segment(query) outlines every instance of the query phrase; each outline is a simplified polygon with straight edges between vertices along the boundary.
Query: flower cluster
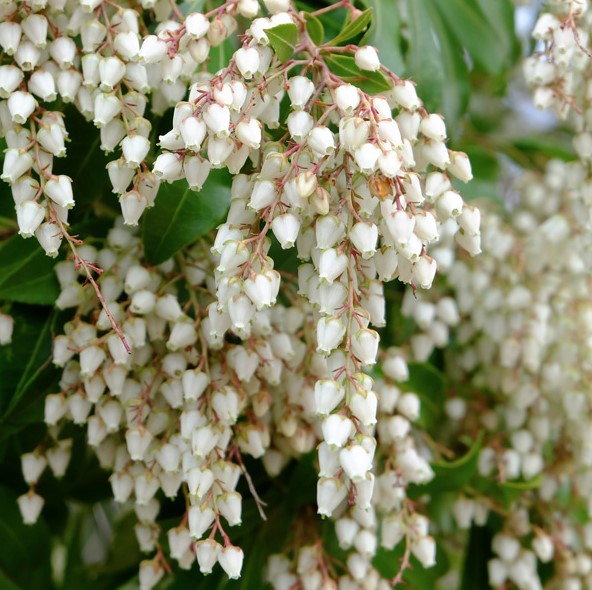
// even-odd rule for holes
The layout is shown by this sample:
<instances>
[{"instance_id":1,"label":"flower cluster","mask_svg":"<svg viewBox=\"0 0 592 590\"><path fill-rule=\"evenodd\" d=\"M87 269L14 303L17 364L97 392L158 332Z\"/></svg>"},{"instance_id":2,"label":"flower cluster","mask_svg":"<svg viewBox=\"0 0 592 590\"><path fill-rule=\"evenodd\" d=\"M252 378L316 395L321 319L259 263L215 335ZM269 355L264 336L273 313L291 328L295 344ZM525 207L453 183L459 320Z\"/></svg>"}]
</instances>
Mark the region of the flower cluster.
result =
<instances>
[{"instance_id":1,"label":"flower cluster","mask_svg":"<svg viewBox=\"0 0 592 590\"><path fill-rule=\"evenodd\" d=\"M76 309L76 316L54 340L54 364L63 368L60 392L47 396L45 410L50 439L22 458L23 474L31 489L18 500L25 522L34 522L44 504L35 487L48 464L57 477L67 468L72 442L60 436L65 421L86 426L88 443L111 476L114 499L122 503L133 500L138 520L136 532L141 549L157 556L141 564L141 588L153 587L168 567L159 543L159 495L172 498L183 488L188 506L179 526L167 532L170 557L186 568L196 559L205 574L218 562L232 579L240 574L243 555L224 530L241 522L241 497L236 488L242 473L257 499L241 458L244 453L261 459L269 475L277 475L290 459L318 448L317 512L333 519L341 547L350 555L340 576L347 588L380 576L371 564L379 543L390 550L405 540L404 570L412 554L427 568L435 563L435 545L426 520L406 496L406 487L431 480L430 453L412 425L420 417L421 403L416 393L399 388L408 376L406 363L397 349L379 354L379 328L385 325L384 281L398 280L416 289L430 289L438 266L429 249L452 227L457 241L471 256L480 253L479 211L465 204L452 180L469 181L473 175L467 155L448 149L444 118L425 109L413 86L382 66L375 48L314 43L304 17L287 0L244 0L229 0L207 13L185 13L165 0L118 6L111 1L53 2L30 5L3 4L0 45L12 62L0 67L0 132L8 145L1 179L10 184L22 237L35 235L48 255L56 256L64 238L75 259L58 263L59 309ZM161 184L182 181L198 192L215 168L226 168L233 177L230 208L210 245L199 245L154 268L145 263L140 238L123 226L136 226L146 208L154 205ZM66 156L67 129L62 112L45 108L56 99L72 104L99 129L102 150L116 153L106 169L123 216L100 249L79 242L68 233L68 212L75 204L71 178L53 172L54 159ZM330 580L323 556L305 538L294 559L307 565L284 568L286 575ZM280 273L269 252L274 241L283 250L295 248L300 264L296 277ZM208 72L209 49L231 38L236 50L219 72ZM161 115L173 107L171 127L152 147L151 113ZM337 63L359 71L360 88L339 77ZM282 34L295 39L293 55L287 58L275 41ZM91 282L103 308L99 308L84 282ZM353 21L359 13L349 2L343 2ZM372 371L381 359L382 377Z\"/></svg>"},{"instance_id":2,"label":"flower cluster","mask_svg":"<svg viewBox=\"0 0 592 590\"><path fill-rule=\"evenodd\" d=\"M553 107L562 118L573 117L580 132L585 131L585 111L587 107L587 81L590 75L590 53L588 49L590 20L587 0L553 0L546 2L545 11L541 13L531 34L537 43L534 54L523 62L523 71L526 83L534 89L534 102L537 107L543 109Z\"/></svg>"},{"instance_id":3,"label":"flower cluster","mask_svg":"<svg viewBox=\"0 0 592 590\"><path fill-rule=\"evenodd\" d=\"M263 509L242 460L245 455L261 460L268 474L277 476L290 459L319 448L318 514L335 517L335 528L341 548L349 552L345 571L338 575L351 586L369 576L381 580L371 563L379 544L390 550L404 540L407 548L426 568L435 564L435 543L428 533L428 522L406 498L407 484L428 482L433 476L426 451L411 425L421 415L419 397L397 386L408 379L407 365L398 350L388 350L382 364L384 377L372 386L371 378L360 373L355 376L365 386L349 395L349 415L330 414L349 428L327 427L327 393L332 383L330 360L317 350L316 311L297 294L295 280L282 282L282 293L293 305L255 310L246 327L231 324L234 339L223 338L212 273L218 256L196 246L157 267L146 266L140 239L120 223L110 231L102 248L83 247L86 260L102 265L104 272L97 282L132 351L129 356L105 311L81 284L84 274L65 260L56 266L61 289L58 307L77 309L75 317L54 340L53 363L63 369L59 392L46 396L45 419L50 431L45 442L21 457L23 476L31 488L17 500L25 523L35 523L44 504L36 485L48 465L56 477L64 476L71 456L72 439L63 435L69 422L85 427L88 444L108 472L115 501L134 509L138 520L135 530L141 550L157 556L140 564L141 588L153 588L169 566L159 540L161 531L157 521L161 501L183 492L187 507L177 526L167 531L168 555L186 569L197 560L201 572L210 573L217 562L231 578L240 576L243 551L232 543L225 528L241 524L242 495L235 488L243 475L253 496ZM332 582L319 545L315 554L307 544L319 540L309 531L299 552L307 554L306 576ZM372 429L355 434L346 445L353 420L371 422ZM378 413L378 441L372 436ZM273 582L279 588L289 587L283 581Z\"/></svg>"},{"instance_id":4,"label":"flower cluster","mask_svg":"<svg viewBox=\"0 0 592 590\"><path fill-rule=\"evenodd\" d=\"M535 562L555 561L554 587L579 588L590 583L590 557L590 466L592 458L587 417L590 410L590 275L589 196L584 188L587 171L580 163L551 160L542 174L524 173L515 187L520 201L507 218L492 211L483 216L483 253L477 265L461 257L455 260L454 248L448 248L449 267L444 283L430 292L404 298L403 312L413 318L422 332L410 338L410 355L425 360L435 347L448 347L446 367L458 393L447 402L447 413L456 425L456 434L485 432L485 442L479 456L478 469L481 477L506 482L527 482L524 493L518 496L508 512L502 511L504 528L493 540L494 557L489 564L490 585L496 587L510 581L521 589L542 588ZM455 512L459 525L473 521L478 503L492 505L487 495L459 500ZM576 519L563 506L565 494L581 499L585 519ZM455 326L455 347L450 347L446 326Z\"/></svg>"}]
</instances>

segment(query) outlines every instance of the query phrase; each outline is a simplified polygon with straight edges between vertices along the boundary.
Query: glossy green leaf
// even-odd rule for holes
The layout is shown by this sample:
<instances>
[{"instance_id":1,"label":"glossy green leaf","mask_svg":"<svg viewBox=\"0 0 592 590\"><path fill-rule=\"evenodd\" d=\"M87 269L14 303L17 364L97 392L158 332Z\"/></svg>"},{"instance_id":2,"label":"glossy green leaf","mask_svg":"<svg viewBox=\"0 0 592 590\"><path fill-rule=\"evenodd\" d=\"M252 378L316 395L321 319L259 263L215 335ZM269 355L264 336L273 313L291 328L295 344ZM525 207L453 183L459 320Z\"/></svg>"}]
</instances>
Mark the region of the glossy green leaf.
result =
<instances>
[{"instance_id":1,"label":"glossy green leaf","mask_svg":"<svg viewBox=\"0 0 592 590\"><path fill-rule=\"evenodd\" d=\"M234 36L230 36L221 43L210 48L208 64L208 71L215 75L218 71L227 66L232 56L239 46L238 45L237 40Z\"/></svg>"},{"instance_id":2,"label":"glossy green leaf","mask_svg":"<svg viewBox=\"0 0 592 590\"><path fill-rule=\"evenodd\" d=\"M84 119L77 109L70 107L65 110L68 132L67 157L61 160L56 160L55 167L59 167L60 172L71 177L74 196L77 206L71 213L78 214L80 210L80 205L90 202L105 195L112 206L118 208L116 197L111 191L111 185L105 167L109 159L100 148L101 141L100 135L92 124Z\"/></svg>"},{"instance_id":3,"label":"glossy green leaf","mask_svg":"<svg viewBox=\"0 0 592 590\"><path fill-rule=\"evenodd\" d=\"M442 18L458 41L469 53L477 65L490 73L499 73L504 65L504 55L499 49L499 44L497 32L486 19L478 6L466 0L448 0L444 3L439 0L431 0L433 5L439 12Z\"/></svg>"},{"instance_id":4,"label":"glossy green leaf","mask_svg":"<svg viewBox=\"0 0 592 590\"><path fill-rule=\"evenodd\" d=\"M14 422L17 416L22 420L23 404L27 407L33 406L46 392L44 387L54 378L55 371L50 364L52 344L52 331L55 315L38 308L25 307L12 310L15 323L12 344L0 348L0 423L2 427L0 438L9 433L7 422ZM36 413L35 418L42 417Z\"/></svg>"},{"instance_id":5,"label":"glossy green leaf","mask_svg":"<svg viewBox=\"0 0 592 590\"><path fill-rule=\"evenodd\" d=\"M479 588L488 588L489 584L487 566L488 561L492 556L491 544L492 538L492 534L487 527L481 527L473 526L470 531L469 539L467 545L467 549L464 560L460 590L475 590Z\"/></svg>"},{"instance_id":6,"label":"glossy green leaf","mask_svg":"<svg viewBox=\"0 0 592 590\"><path fill-rule=\"evenodd\" d=\"M501 482L496 480L492 477L487 477L481 476L477 477L471 485L484 494L496 501L500 503L503 507L509 508L519 497L541 486L542 476L539 475L528 481L511 481Z\"/></svg>"},{"instance_id":7,"label":"glossy green leaf","mask_svg":"<svg viewBox=\"0 0 592 590\"><path fill-rule=\"evenodd\" d=\"M353 40L357 37L362 35L368 28L372 21L372 16L373 12L372 9L368 9L359 14L358 17L353 21L347 22L339 34L328 43L332 46L337 46L345 44Z\"/></svg>"},{"instance_id":8,"label":"glossy green leaf","mask_svg":"<svg viewBox=\"0 0 592 590\"><path fill-rule=\"evenodd\" d=\"M479 454L482 447L482 432L473 443L469 450L461 457L453 461L445 461L432 463L432 468L435 475L434 479L425 485L421 487L421 491L429 492L439 492L460 490L467 485L477 472L477 466Z\"/></svg>"},{"instance_id":9,"label":"glossy green leaf","mask_svg":"<svg viewBox=\"0 0 592 590\"><path fill-rule=\"evenodd\" d=\"M0 244L0 299L29 304L53 304L59 294L59 286L53 269L56 263L55 259L47 257L35 238L24 239L17 234Z\"/></svg>"},{"instance_id":10,"label":"glossy green leaf","mask_svg":"<svg viewBox=\"0 0 592 590\"><path fill-rule=\"evenodd\" d=\"M0 568L0 588L3 590L23 590L21 586L18 585L8 578L8 576Z\"/></svg>"},{"instance_id":11,"label":"glossy green leaf","mask_svg":"<svg viewBox=\"0 0 592 590\"><path fill-rule=\"evenodd\" d=\"M527 156L541 160L541 158L555 158L567 161L573 161L577 157L574 150L571 136L562 135L555 133L552 137L547 134L531 135L515 139L511 145L519 151L520 156L529 155ZM507 153L511 157L513 153Z\"/></svg>"},{"instance_id":12,"label":"glossy green leaf","mask_svg":"<svg viewBox=\"0 0 592 590\"><path fill-rule=\"evenodd\" d=\"M307 33L315 45L322 45L324 41L325 34L323 25L320 19L307 12L304 13L306 23L306 27Z\"/></svg>"},{"instance_id":13,"label":"glossy green leaf","mask_svg":"<svg viewBox=\"0 0 592 590\"><path fill-rule=\"evenodd\" d=\"M462 49L450 34L438 11L434 6L434 0L406 0L410 31L407 58L407 73L418 84L418 91L428 110L442 113L446 116L449 135L453 136L458 121L468 105L469 87L468 69L464 57Z\"/></svg>"},{"instance_id":14,"label":"glossy green leaf","mask_svg":"<svg viewBox=\"0 0 592 590\"><path fill-rule=\"evenodd\" d=\"M449 568L449 562L447 554L443 546L438 543L436 551L436 563L434 567L426 569L420 564L414 556L411 557L411 567L404 572L403 576L403 580L408 584L410 589L424 590L431 589L436 587L437 580L445 574ZM384 578L391 579L399 572L405 547L405 542L403 539L394 550L387 550L381 547L377 551L372 563Z\"/></svg>"},{"instance_id":15,"label":"glossy green leaf","mask_svg":"<svg viewBox=\"0 0 592 590\"><path fill-rule=\"evenodd\" d=\"M494 3L489 0L469 0L471 4L477 6L482 12L486 22L495 32L497 40L497 50L503 58L505 66L510 66L520 59L521 55L521 43L516 34L515 24L514 20L516 8L513 0L496 0Z\"/></svg>"},{"instance_id":16,"label":"glossy green leaf","mask_svg":"<svg viewBox=\"0 0 592 590\"><path fill-rule=\"evenodd\" d=\"M178 181L172 184L161 185L154 207L148 210L144 216L142 234L146 257L153 264L159 264L168 259L182 248L190 244L216 227L223 219L228 209L230 201L230 177L226 171L212 170L200 193L190 189L185 181Z\"/></svg>"},{"instance_id":17,"label":"glossy green leaf","mask_svg":"<svg viewBox=\"0 0 592 590\"><path fill-rule=\"evenodd\" d=\"M344 81L355 85L364 91L373 94L388 91L392 86L385 77L379 72L362 71L355 63L354 56L337 54L329 54L325 56L326 64L332 72Z\"/></svg>"},{"instance_id":18,"label":"glossy green leaf","mask_svg":"<svg viewBox=\"0 0 592 590\"><path fill-rule=\"evenodd\" d=\"M364 41L378 49L381 63L390 69L399 76L403 76L405 69L405 64L401 49L400 15L398 5L390 0L368 0L373 8L373 13L372 24L368 34L364 37Z\"/></svg>"},{"instance_id":19,"label":"glossy green leaf","mask_svg":"<svg viewBox=\"0 0 592 590\"><path fill-rule=\"evenodd\" d=\"M282 24L266 30L265 32L269 40L269 42L281 63L286 62L294 56L295 48L298 42L298 29L296 25L291 23Z\"/></svg>"}]
</instances>

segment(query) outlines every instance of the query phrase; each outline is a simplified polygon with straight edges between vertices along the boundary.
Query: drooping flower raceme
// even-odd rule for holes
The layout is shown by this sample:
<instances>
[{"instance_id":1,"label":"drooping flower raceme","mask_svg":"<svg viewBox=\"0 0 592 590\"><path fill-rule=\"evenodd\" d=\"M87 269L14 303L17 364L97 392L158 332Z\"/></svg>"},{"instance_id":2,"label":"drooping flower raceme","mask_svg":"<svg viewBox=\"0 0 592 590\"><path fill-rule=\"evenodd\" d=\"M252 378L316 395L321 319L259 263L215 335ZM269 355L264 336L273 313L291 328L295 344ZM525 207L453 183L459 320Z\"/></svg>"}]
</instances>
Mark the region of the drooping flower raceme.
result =
<instances>
[{"instance_id":1,"label":"drooping flower raceme","mask_svg":"<svg viewBox=\"0 0 592 590\"><path fill-rule=\"evenodd\" d=\"M64 369L59 392L46 397L46 423L56 427L69 420L86 425L88 442L108 470L116 502L133 499L138 519L136 535L142 550L153 551L159 544L157 492L173 498L182 487L188 499L184 519L168 533L171 556L186 568L196 559L205 574L218 562L231 579L240 575L243 556L223 528L241 523L241 498L235 488L244 469L241 453L261 458L269 473L276 476L289 459L318 448L317 510L320 516L335 518L341 545L350 552L342 582L379 576L371 564L379 543L391 550L404 538L409 551L427 568L434 564L435 546L426 520L406 497L406 486L431 480L430 453L414 431L422 407L413 391L401 391L396 384L406 380L406 363L397 351L380 352L379 328L385 325L384 282L397 279L415 289L430 289L439 265L430 250L445 225L456 229L457 242L473 256L480 252L479 217L452 185L453 177L467 183L472 175L467 155L447 149L447 130L441 115L427 112L412 85L382 66L373 47L326 48L311 40L304 17L288 2L254 2L229 0L210 12L185 14L167 2L115 6L112 2L50 3L35 12L3 6L0 45L15 62L0 66L0 132L8 144L1 178L11 186L21 236L35 236L48 255L56 257L65 238L75 261L56 265L61 288L56 306L78 312L54 343L54 363ZM124 225L137 226L145 210L154 205L161 184L181 181L197 192L206 185L212 169L227 169L233 177L229 210L208 250L201 244L156 267L147 266L137 237L117 223L102 248L79 244L69 233L68 214L78 200L71 177L54 172L54 159L67 156L67 124L62 113L45 107L57 98L71 103L99 130L101 149L115 155L106 168L114 193L118 195ZM18 501L26 522L33 522L43 506L35 486L47 464L59 476L65 467L71 446L57 434L55 446L23 455L23 472L31 490ZM269 253L273 240L284 250L294 248L300 261L296 277L282 274ZM207 71L208 51L233 36L238 48L218 72ZM141 587L153 587L164 573L158 557L140 564ZM338 57L360 72L360 88L342 79L330 66ZM153 147L151 114L166 115L169 127ZM280 33L296 39L293 54L287 56L274 40ZM80 277L91 282L101 297L102 309L95 309ZM322 560L313 560L303 570L327 577ZM184 280L191 295L184 301L175 283ZM379 359L383 361L383 377L370 376ZM379 517L385 524L379 540Z\"/></svg>"}]
</instances>

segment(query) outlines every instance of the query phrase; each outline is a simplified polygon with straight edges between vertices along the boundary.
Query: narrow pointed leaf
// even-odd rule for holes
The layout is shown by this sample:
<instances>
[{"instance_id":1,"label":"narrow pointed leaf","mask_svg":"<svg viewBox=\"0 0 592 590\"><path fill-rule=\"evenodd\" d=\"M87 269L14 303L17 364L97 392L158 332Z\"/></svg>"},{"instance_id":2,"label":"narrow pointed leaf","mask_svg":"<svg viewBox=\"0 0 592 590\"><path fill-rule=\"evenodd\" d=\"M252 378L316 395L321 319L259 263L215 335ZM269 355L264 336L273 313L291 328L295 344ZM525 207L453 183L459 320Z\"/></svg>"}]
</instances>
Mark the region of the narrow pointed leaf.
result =
<instances>
[{"instance_id":1,"label":"narrow pointed leaf","mask_svg":"<svg viewBox=\"0 0 592 590\"><path fill-rule=\"evenodd\" d=\"M355 20L346 24L341 31L333 40L328 43L333 46L342 45L363 34L368 28L372 21L373 10L370 8L361 13Z\"/></svg>"},{"instance_id":2,"label":"narrow pointed leaf","mask_svg":"<svg viewBox=\"0 0 592 590\"><path fill-rule=\"evenodd\" d=\"M190 244L216 227L222 220L227 212L230 201L230 180L227 172L220 170L214 170L210 174L201 191L197 192L190 189L185 181L178 181L172 184L161 185L154 207L148 210L144 218L142 235L146 256L150 263L159 264L168 259L182 248Z\"/></svg>"}]
</instances>

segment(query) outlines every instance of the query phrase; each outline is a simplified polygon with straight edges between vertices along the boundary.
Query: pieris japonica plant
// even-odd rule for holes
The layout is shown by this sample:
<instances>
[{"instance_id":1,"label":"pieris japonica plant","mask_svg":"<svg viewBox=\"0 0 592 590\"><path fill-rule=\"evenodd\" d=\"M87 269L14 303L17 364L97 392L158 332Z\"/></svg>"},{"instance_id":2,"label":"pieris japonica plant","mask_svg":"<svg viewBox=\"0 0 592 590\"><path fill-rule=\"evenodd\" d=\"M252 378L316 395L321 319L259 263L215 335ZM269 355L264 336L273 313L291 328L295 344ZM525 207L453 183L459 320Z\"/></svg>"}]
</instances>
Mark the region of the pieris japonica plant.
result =
<instances>
[{"instance_id":1,"label":"pieris japonica plant","mask_svg":"<svg viewBox=\"0 0 592 590\"><path fill-rule=\"evenodd\" d=\"M0 0L0 135L4 148L0 216L0 456L10 477L0 488L0 500L10 513L4 527L23 537L24 557L0 558L0 575L22 588L270 587L276 590L380 590L409 584L418 588L518 587L582 588L592 567L589 517L570 513L570 499L584 512L589 509L588 372L589 162L585 153L589 10L585 1L553 2L542 11L532 34L542 42L522 68L539 105L573 111L577 163L542 156L521 158L515 132L488 137L480 103L499 97L488 85L513 82L520 52L510 0L495 4L454 0L448 8L428 0L348 0L309 4L287 0L141 0ZM506 184L509 213L463 196L491 197L510 174L521 178ZM43 545L37 567L28 563L34 544ZM512 117L500 100L493 118ZM476 102L468 109L469 88Z\"/></svg>"}]
</instances>

